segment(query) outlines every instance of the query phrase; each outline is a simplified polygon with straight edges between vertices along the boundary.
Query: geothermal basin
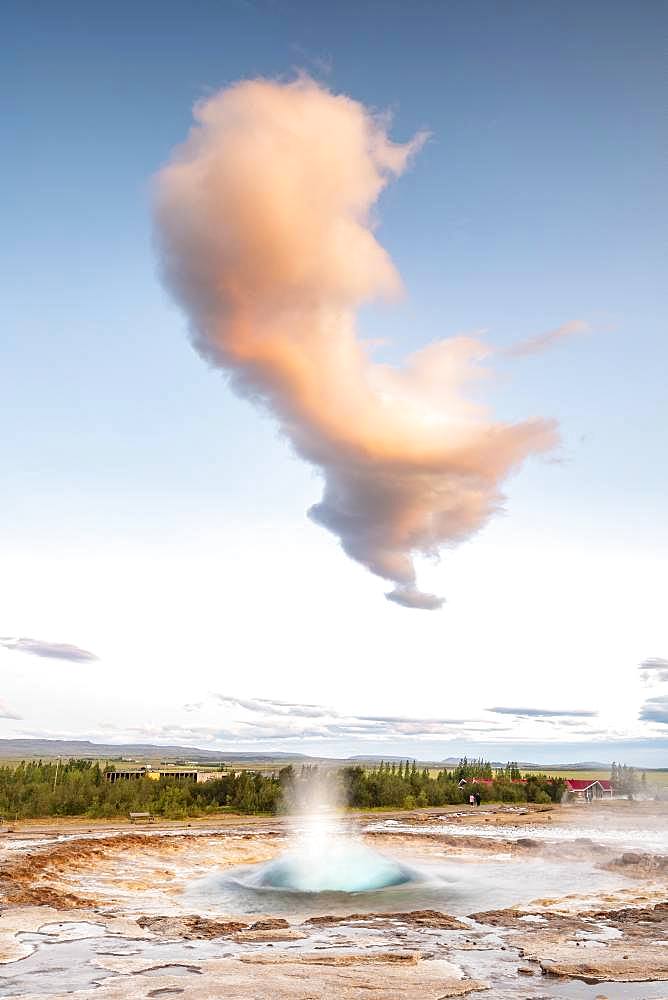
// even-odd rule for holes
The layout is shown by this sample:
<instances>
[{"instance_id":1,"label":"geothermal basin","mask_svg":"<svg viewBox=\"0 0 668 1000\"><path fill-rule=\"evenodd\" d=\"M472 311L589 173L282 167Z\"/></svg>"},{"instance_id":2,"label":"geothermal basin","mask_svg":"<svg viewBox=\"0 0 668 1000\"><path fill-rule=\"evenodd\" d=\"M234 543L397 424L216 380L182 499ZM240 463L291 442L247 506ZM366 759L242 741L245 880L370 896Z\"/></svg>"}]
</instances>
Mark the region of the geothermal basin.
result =
<instances>
[{"instance_id":1,"label":"geothermal basin","mask_svg":"<svg viewBox=\"0 0 668 1000\"><path fill-rule=\"evenodd\" d=\"M104 826L22 824L20 829L0 835L0 995L33 1000L70 996L84 1000L131 1000L136 997L261 998L372 997L377 1000L435 1000L450 996L509 998L668 998L668 815L662 803L607 803L550 809L491 807L355 818L342 830L331 819L259 820L232 818L133 829Z\"/></svg>"}]
</instances>

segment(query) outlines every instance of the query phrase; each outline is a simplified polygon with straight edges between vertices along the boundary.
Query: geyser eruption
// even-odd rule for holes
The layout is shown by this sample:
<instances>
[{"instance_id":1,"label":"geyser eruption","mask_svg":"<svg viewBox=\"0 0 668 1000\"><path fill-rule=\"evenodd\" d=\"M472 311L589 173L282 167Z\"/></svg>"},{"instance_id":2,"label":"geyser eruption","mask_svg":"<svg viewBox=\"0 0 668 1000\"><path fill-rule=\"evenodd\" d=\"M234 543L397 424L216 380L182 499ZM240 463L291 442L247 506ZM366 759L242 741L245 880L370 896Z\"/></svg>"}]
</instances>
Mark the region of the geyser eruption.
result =
<instances>
[{"instance_id":1,"label":"geyser eruption","mask_svg":"<svg viewBox=\"0 0 668 1000\"><path fill-rule=\"evenodd\" d=\"M339 892L352 893L373 891L414 881L416 872L367 847L343 823L340 812L340 794L336 776L328 776L311 770L294 782L291 806L293 813L292 847L286 854L264 866L256 876L255 885L261 888L273 888L305 893Z\"/></svg>"},{"instance_id":2,"label":"geyser eruption","mask_svg":"<svg viewBox=\"0 0 668 1000\"><path fill-rule=\"evenodd\" d=\"M338 536L346 553L395 586L387 598L407 607L437 609L443 600L416 588L415 555L437 556L440 547L461 542L478 530L501 505L500 482L529 455L549 448L556 442L553 423L537 419L511 425L493 421L484 408L464 395L468 383L482 373L477 364L491 353L477 338L459 336L428 344L397 367L371 360L371 347L359 338L355 321L358 306L372 298L397 295L402 287L396 269L374 235L372 209L390 178L400 175L426 139L422 132L405 145L391 142L386 119L346 96L332 94L307 76L288 83L257 80L238 83L197 104L191 135L157 177L155 207L157 235L166 283L190 317L196 347L215 365L229 372L236 390L269 408L299 454L323 473L324 494L309 516Z\"/></svg>"},{"instance_id":3,"label":"geyser eruption","mask_svg":"<svg viewBox=\"0 0 668 1000\"><path fill-rule=\"evenodd\" d=\"M320 814L313 814L304 818L302 829L295 836L293 848L275 861L265 865L256 882L259 886L306 893L340 892L351 893L376 891L387 887L402 885L414 880L415 874L407 867L369 848L347 831L337 822Z\"/></svg>"}]
</instances>

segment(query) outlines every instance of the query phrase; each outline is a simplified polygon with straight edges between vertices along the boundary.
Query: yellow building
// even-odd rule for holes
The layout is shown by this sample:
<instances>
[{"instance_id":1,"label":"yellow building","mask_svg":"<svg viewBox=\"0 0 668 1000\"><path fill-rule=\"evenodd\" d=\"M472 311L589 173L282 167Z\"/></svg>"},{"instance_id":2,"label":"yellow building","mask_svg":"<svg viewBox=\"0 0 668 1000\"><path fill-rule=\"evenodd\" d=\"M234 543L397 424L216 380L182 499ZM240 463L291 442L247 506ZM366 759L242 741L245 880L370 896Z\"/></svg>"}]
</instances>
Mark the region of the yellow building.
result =
<instances>
[{"instance_id":1,"label":"yellow building","mask_svg":"<svg viewBox=\"0 0 668 1000\"><path fill-rule=\"evenodd\" d=\"M199 771L193 768L153 768L148 765L130 770L109 770L104 774L107 781L113 783L120 781L137 780L143 778L147 778L154 781L158 781L164 778L179 781L189 780L200 783L218 779L223 776L223 771Z\"/></svg>"}]
</instances>

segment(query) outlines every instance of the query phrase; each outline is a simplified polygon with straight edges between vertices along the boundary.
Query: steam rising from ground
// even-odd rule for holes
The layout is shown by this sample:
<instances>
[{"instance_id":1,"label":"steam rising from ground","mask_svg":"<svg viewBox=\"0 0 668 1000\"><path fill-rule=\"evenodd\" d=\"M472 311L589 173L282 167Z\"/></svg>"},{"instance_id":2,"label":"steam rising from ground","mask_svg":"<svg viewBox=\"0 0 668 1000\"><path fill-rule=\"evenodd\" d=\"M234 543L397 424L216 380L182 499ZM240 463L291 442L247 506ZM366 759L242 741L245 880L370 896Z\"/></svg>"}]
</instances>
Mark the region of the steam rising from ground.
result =
<instances>
[{"instance_id":1,"label":"steam rising from ground","mask_svg":"<svg viewBox=\"0 0 668 1000\"><path fill-rule=\"evenodd\" d=\"M355 321L357 307L372 298L396 296L402 288L396 268L373 234L372 209L390 178L400 175L426 138L421 132L405 145L390 141L387 121L347 97L333 94L306 77L287 84L262 80L239 83L198 104L188 139L158 176L156 188L157 231L166 282L189 316L197 348L214 364L230 371L235 389L268 407L299 454L323 473L324 495L308 514L339 537L345 553L394 585L388 598L411 608L438 608L443 600L416 588L415 555L437 556L440 547L464 541L500 507L500 482L530 454L550 448L556 439L552 423L538 419L512 425L494 422L482 406L465 397L466 385L481 374L478 364L490 351L476 338L460 336L429 344L407 358L400 368L372 361L369 346L358 337Z\"/></svg>"},{"instance_id":2,"label":"steam rising from ground","mask_svg":"<svg viewBox=\"0 0 668 1000\"><path fill-rule=\"evenodd\" d=\"M288 852L263 867L259 875L259 886L305 893L338 892L365 892L405 884L414 880L417 874L407 867L367 847L345 822L342 813L344 797L338 773L334 771L324 772L317 769L305 769L301 775L295 776L290 787L285 789L286 803L292 815L292 845Z\"/></svg>"}]
</instances>

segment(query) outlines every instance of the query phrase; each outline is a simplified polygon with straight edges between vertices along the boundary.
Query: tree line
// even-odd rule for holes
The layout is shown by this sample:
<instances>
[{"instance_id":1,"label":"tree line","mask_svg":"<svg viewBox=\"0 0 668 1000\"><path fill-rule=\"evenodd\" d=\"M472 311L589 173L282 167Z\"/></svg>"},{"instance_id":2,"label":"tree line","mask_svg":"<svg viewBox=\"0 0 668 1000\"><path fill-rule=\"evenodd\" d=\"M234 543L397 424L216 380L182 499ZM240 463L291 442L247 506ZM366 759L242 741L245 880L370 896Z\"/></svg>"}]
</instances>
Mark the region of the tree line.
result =
<instances>
[{"instance_id":1,"label":"tree line","mask_svg":"<svg viewBox=\"0 0 668 1000\"><path fill-rule=\"evenodd\" d=\"M273 777L247 770L226 773L221 778L202 783L166 777L154 780L143 777L132 780L106 781L106 767L97 762L73 759L61 764L49 762L24 762L16 766L0 766L0 814L8 820L54 816L86 816L92 818L114 818L127 816L129 812L149 812L172 820L224 811L254 814L271 814L279 811L283 796L283 788L289 779L289 769Z\"/></svg>"},{"instance_id":2,"label":"tree line","mask_svg":"<svg viewBox=\"0 0 668 1000\"><path fill-rule=\"evenodd\" d=\"M0 815L9 820L55 816L86 816L92 818L121 818L132 812L149 812L172 820L225 811L246 814L274 814L286 810L295 798L295 787L301 782L314 780L313 768L283 768L275 776L249 770L231 771L207 782L169 778L107 781L103 763L73 759L63 763L36 761L0 767ZM564 779L531 774L523 780L515 763L495 771L487 761L462 759L455 769L439 769L435 774L411 761L381 763L374 768L346 767L337 774L347 802L354 808L410 808L467 802L470 791L475 787L483 801L550 803L560 801L564 790Z\"/></svg>"},{"instance_id":3,"label":"tree line","mask_svg":"<svg viewBox=\"0 0 668 1000\"><path fill-rule=\"evenodd\" d=\"M375 768L349 767L342 772L349 804L361 808L398 807L407 809L467 802L472 791L478 793L483 802L494 801L517 803L528 802L548 804L561 801L565 787L565 779L530 773L524 780L516 764L510 763L504 768L494 770L489 762L479 760L471 761L463 757L458 766L451 770L441 768L434 774L427 768L418 768L416 762L384 763Z\"/></svg>"},{"instance_id":4,"label":"tree line","mask_svg":"<svg viewBox=\"0 0 668 1000\"><path fill-rule=\"evenodd\" d=\"M639 775L637 771L634 767L613 762L611 766L611 784L615 795L619 795L633 797L634 794L642 793L646 794L648 790L647 785L647 777L645 772Z\"/></svg>"}]
</instances>

